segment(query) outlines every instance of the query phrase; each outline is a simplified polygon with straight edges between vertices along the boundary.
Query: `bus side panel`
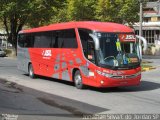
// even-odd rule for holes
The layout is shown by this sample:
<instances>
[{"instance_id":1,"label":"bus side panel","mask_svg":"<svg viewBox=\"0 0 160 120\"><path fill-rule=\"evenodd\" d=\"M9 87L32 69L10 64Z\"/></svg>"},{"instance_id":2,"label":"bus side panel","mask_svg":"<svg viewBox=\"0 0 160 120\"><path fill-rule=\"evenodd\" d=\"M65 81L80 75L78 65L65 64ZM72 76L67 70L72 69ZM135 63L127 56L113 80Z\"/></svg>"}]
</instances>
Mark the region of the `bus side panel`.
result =
<instances>
[{"instance_id":1,"label":"bus side panel","mask_svg":"<svg viewBox=\"0 0 160 120\"><path fill-rule=\"evenodd\" d=\"M28 65L30 61L30 56L28 48L22 48L18 47L17 54L17 61L18 59L17 64L18 69L24 71L26 73L28 73Z\"/></svg>"},{"instance_id":2,"label":"bus side panel","mask_svg":"<svg viewBox=\"0 0 160 120\"><path fill-rule=\"evenodd\" d=\"M35 74L36 74L49 77L66 80L68 81L72 81L72 73L74 68L78 68L77 69L83 64L82 58L79 54L79 49L67 49L49 48L38 48L34 49L30 48L29 50L30 52L31 60ZM50 52L47 54L50 56L46 56L46 52Z\"/></svg>"},{"instance_id":3,"label":"bus side panel","mask_svg":"<svg viewBox=\"0 0 160 120\"><path fill-rule=\"evenodd\" d=\"M50 52L51 50L50 48L46 49L48 48L31 48L29 49L31 58L31 62L33 66L34 72L35 74L44 76L51 77L51 76L53 72L53 57L44 56L45 52L49 50Z\"/></svg>"},{"instance_id":4,"label":"bus side panel","mask_svg":"<svg viewBox=\"0 0 160 120\"><path fill-rule=\"evenodd\" d=\"M54 70L52 77L55 78L56 78L69 81L73 81L72 74L74 68L77 68L77 70L82 63L83 65L83 62L81 56L79 56L79 50L77 49L61 49L61 53L57 53L55 57L54 68L53 66Z\"/></svg>"}]
</instances>

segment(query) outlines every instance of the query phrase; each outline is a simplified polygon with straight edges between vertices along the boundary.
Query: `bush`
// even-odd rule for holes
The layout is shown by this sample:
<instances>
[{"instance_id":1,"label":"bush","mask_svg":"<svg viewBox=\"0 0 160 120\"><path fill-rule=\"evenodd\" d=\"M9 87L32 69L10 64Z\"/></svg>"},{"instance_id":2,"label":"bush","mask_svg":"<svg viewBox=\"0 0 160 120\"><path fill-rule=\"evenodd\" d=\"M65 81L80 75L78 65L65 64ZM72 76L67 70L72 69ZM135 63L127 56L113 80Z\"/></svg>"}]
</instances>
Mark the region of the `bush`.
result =
<instances>
[{"instance_id":1,"label":"bush","mask_svg":"<svg viewBox=\"0 0 160 120\"><path fill-rule=\"evenodd\" d=\"M7 55L12 54L12 50L10 49L4 49L4 51L5 51Z\"/></svg>"},{"instance_id":2,"label":"bush","mask_svg":"<svg viewBox=\"0 0 160 120\"><path fill-rule=\"evenodd\" d=\"M6 56L13 57L15 57L16 56L15 51L14 49L4 49L5 53L6 51Z\"/></svg>"}]
</instances>

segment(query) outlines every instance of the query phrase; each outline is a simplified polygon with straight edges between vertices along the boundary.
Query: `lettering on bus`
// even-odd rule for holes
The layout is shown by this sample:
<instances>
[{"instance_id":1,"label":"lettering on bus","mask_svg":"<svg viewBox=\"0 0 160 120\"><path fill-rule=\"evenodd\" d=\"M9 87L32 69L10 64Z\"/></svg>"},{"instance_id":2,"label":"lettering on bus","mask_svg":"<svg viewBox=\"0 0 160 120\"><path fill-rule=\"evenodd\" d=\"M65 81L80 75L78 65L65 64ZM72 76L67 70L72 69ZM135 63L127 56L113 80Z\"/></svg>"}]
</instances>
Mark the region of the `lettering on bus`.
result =
<instances>
[{"instance_id":1,"label":"lettering on bus","mask_svg":"<svg viewBox=\"0 0 160 120\"><path fill-rule=\"evenodd\" d=\"M136 41L135 35L131 34L121 34L120 33L119 38L121 42L127 42L128 41L129 42L134 41L132 42Z\"/></svg>"},{"instance_id":2,"label":"lettering on bus","mask_svg":"<svg viewBox=\"0 0 160 120\"><path fill-rule=\"evenodd\" d=\"M50 59L50 58L52 55L52 51L50 50L43 50L42 53L43 58L46 59Z\"/></svg>"}]
</instances>

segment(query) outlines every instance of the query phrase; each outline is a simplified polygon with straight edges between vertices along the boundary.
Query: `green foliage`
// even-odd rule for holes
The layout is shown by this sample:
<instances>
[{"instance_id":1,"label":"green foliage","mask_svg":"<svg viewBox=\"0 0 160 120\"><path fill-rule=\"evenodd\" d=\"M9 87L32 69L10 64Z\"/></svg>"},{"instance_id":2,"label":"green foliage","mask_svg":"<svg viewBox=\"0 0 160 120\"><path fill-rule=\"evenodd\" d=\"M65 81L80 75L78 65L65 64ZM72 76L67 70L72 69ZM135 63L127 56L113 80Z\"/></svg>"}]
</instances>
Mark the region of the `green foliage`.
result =
<instances>
[{"instance_id":1,"label":"green foliage","mask_svg":"<svg viewBox=\"0 0 160 120\"><path fill-rule=\"evenodd\" d=\"M11 55L12 53L12 49L4 49L4 51L5 51L7 55Z\"/></svg>"},{"instance_id":2,"label":"green foliage","mask_svg":"<svg viewBox=\"0 0 160 120\"><path fill-rule=\"evenodd\" d=\"M68 21L66 19L67 10L66 12L66 8L67 4L66 0L61 0L63 1L59 2L58 6L54 7L51 8L55 11L55 14L52 14L52 19L51 17L50 23L64 22Z\"/></svg>"},{"instance_id":3,"label":"green foliage","mask_svg":"<svg viewBox=\"0 0 160 120\"><path fill-rule=\"evenodd\" d=\"M11 42L16 49L16 45L17 35L24 25L32 27L35 27L57 22L78 21L84 21L88 20L93 21L93 20L100 21L124 23L128 23L131 24L134 22L138 21L139 4L138 0L0 0L0 21L4 26L7 32L9 42Z\"/></svg>"},{"instance_id":4,"label":"green foliage","mask_svg":"<svg viewBox=\"0 0 160 120\"><path fill-rule=\"evenodd\" d=\"M20 30L21 30L24 25L28 25L32 27L40 26L41 25L48 24L51 18L54 14L54 10L53 7L58 7L60 1L46 0L1 0L0 3L0 20L3 24L6 30L8 38L8 41L13 44L14 47L16 48L17 43L16 45L17 35ZM62 1L64 0L60 0Z\"/></svg>"},{"instance_id":5,"label":"green foliage","mask_svg":"<svg viewBox=\"0 0 160 120\"><path fill-rule=\"evenodd\" d=\"M138 21L139 19L139 14L138 16L139 10L139 4L138 0L125 0L125 2L120 11L119 12L119 16L121 16L121 19L124 20L125 23L128 23L131 24L129 23L133 24L133 23Z\"/></svg>"},{"instance_id":6,"label":"green foliage","mask_svg":"<svg viewBox=\"0 0 160 120\"><path fill-rule=\"evenodd\" d=\"M32 10L31 15L28 20L28 22L27 22L29 26L34 27L40 26L48 24L50 24L51 18L55 17L56 15L57 17L58 10L59 12L58 8L61 8L62 5L60 4L64 2L64 0L54 1L56 0L34 0L32 3L33 7L34 6Z\"/></svg>"},{"instance_id":7,"label":"green foliage","mask_svg":"<svg viewBox=\"0 0 160 120\"><path fill-rule=\"evenodd\" d=\"M59 8L61 9L57 9L55 13L57 13L52 19L53 22L57 22L76 21L82 21L89 20L94 21L92 20L103 21L111 22L124 23L133 24L133 22L137 22L139 17L138 15L139 11L139 4L138 0L67 0L63 2L61 7Z\"/></svg>"},{"instance_id":8,"label":"green foliage","mask_svg":"<svg viewBox=\"0 0 160 120\"><path fill-rule=\"evenodd\" d=\"M139 4L138 0L98 0L96 10L96 19L100 21L107 21L121 23L130 23L128 24L138 21Z\"/></svg>"},{"instance_id":9,"label":"green foliage","mask_svg":"<svg viewBox=\"0 0 160 120\"><path fill-rule=\"evenodd\" d=\"M73 0L67 0L66 11L67 11L66 15L67 15L66 17L67 21L74 21L89 20L94 20L95 13L94 11L96 0L75 0L77 1Z\"/></svg>"}]
</instances>

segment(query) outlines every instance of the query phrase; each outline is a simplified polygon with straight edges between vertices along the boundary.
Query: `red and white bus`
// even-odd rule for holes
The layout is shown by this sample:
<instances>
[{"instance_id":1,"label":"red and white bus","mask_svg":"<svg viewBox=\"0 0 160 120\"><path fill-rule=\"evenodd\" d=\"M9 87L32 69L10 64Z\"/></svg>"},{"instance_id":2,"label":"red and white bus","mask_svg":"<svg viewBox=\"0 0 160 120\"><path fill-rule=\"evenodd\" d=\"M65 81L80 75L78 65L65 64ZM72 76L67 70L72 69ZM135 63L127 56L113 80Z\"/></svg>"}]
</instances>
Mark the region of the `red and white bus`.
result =
<instances>
[{"instance_id":1,"label":"red and white bus","mask_svg":"<svg viewBox=\"0 0 160 120\"><path fill-rule=\"evenodd\" d=\"M54 24L47 26L27 30L23 30L19 33L18 42L17 52L18 62L18 69L28 73L31 78L33 78L37 75L50 77L69 81L74 82L76 87L80 89L87 85L97 87L109 87L126 86L130 86L139 85L141 77L140 54L139 46L135 36L134 31L130 28L124 25L114 23L102 22L84 21L86 22L73 22Z\"/></svg>"}]
</instances>

